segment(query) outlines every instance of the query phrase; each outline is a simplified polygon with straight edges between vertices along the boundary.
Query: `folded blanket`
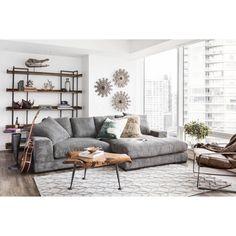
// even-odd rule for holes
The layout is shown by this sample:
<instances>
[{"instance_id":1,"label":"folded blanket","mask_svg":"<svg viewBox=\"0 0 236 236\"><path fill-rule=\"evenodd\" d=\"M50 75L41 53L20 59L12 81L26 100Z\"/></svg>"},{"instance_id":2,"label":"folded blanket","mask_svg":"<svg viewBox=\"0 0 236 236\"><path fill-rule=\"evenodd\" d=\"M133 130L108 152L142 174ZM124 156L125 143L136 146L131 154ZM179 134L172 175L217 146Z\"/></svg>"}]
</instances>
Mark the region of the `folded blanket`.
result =
<instances>
[{"instance_id":1,"label":"folded blanket","mask_svg":"<svg viewBox=\"0 0 236 236\"><path fill-rule=\"evenodd\" d=\"M225 147L221 147L213 144L207 144L199 143L194 146L194 148L203 148L214 152L219 153L226 157L229 163L230 163L229 168L236 168L236 134L232 136L229 142ZM214 158L214 155L208 155L211 156L211 160L214 162L214 159L219 159L216 157ZM209 164L208 166L214 167L212 164L214 163L210 163ZM201 164L205 164L207 163L202 163L204 161L204 157L202 160L202 158ZM203 154L198 156L200 157L204 155L208 156L207 155L207 154ZM215 167L218 168L219 168L219 166ZM199 162L199 157L198 159ZM209 158L208 161L209 162Z\"/></svg>"}]
</instances>

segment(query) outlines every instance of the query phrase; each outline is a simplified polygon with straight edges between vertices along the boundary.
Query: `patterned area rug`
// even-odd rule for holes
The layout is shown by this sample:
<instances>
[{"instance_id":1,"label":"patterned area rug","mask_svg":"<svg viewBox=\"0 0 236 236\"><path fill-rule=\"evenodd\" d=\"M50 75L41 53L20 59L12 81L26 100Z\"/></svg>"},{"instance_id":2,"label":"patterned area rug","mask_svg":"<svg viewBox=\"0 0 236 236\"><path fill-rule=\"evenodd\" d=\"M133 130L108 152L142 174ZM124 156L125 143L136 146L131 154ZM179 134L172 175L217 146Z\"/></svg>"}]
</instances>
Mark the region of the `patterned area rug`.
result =
<instances>
[{"instance_id":1,"label":"patterned area rug","mask_svg":"<svg viewBox=\"0 0 236 236\"><path fill-rule=\"evenodd\" d=\"M83 174L83 170L77 170L75 174L74 182L72 190L68 190L71 177L71 171L49 174L41 176L35 176L34 178L41 196L121 196L191 196L206 192L206 191L197 189L196 184L197 175L192 172L192 165L188 164L173 164L171 165L166 165L130 171L124 171L120 170L120 176L122 191L118 190L118 186L115 168L111 166L93 169L88 169L86 180L82 180ZM227 182L223 181L218 178L208 176L207 178L201 178L201 186L203 185L218 188L226 186Z\"/></svg>"}]
</instances>

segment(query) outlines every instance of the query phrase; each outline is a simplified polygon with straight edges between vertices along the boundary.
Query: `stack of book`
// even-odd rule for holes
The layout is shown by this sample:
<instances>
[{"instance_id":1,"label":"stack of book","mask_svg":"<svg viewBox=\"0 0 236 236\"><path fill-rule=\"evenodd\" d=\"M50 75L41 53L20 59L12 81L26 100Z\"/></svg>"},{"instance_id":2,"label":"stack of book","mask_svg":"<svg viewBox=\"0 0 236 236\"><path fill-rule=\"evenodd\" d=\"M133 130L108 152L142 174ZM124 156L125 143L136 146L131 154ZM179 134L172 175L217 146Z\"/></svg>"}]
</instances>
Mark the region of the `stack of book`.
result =
<instances>
[{"instance_id":1,"label":"stack of book","mask_svg":"<svg viewBox=\"0 0 236 236\"><path fill-rule=\"evenodd\" d=\"M91 158L95 158L103 155L104 153L104 151L100 150L98 150L96 151L92 153L91 153L88 151L83 151L79 153L79 156L82 157Z\"/></svg>"},{"instance_id":2,"label":"stack of book","mask_svg":"<svg viewBox=\"0 0 236 236\"><path fill-rule=\"evenodd\" d=\"M26 91L33 92L31 91L36 91L38 90L34 87L29 86L25 86L24 89L24 91L28 92Z\"/></svg>"},{"instance_id":3,"label":"stack of book","mask_svg":"<svg viewBox=\"0 0 236 236\"><path fill-rule=\"evenodd\" d=\"M73 107L71 105L67 104L59 104L57 108L57 109L62 110L73 110Z\"/></svg>"},{"instance_id":4,"label":"stack of book","mask_svg":"<svg viewBox=\"0 0 236 236\"><path fill-rule=\"evenodd\" d=\"M21 129L19 128L6 128L4 131L4 133L17 133L21 132Z\"/></svg>"}]
</instances>

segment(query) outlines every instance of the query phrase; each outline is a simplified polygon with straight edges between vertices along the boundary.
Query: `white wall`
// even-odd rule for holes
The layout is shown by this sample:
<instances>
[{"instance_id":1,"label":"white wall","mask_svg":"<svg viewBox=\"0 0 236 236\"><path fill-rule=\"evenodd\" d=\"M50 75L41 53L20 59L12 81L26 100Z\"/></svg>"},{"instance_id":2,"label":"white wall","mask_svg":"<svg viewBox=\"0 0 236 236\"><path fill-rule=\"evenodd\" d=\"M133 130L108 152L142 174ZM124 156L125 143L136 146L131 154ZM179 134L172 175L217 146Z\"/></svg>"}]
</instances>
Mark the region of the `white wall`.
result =
<instances>
[{"instance_id":1,"label":"white wall","mask_svg":"<svg viewBox=\"0 0 236 236\"><path fill-rule=\"evenodd\" d=\"M45 71L58 72L61 70L77 70L83 74L84 68L83 70L82 66L84 58L82 57L75 58L75 57L50 56L48 55L36 55L23 53L13 52L0 51L0 118L0 150L5 149L5 143L10 142L11 138L11 134L4 134L3 132L6 124L11 124L11 111L6 111L6 106L11 106L11 92L6 92L6 88L11 88L12 84L12 75L6 73L7 68L11 70L13 65L19 67L25 67L24 63L29 57L36 58L49 58L50 67L44 68L40 68L36 70L41 71ZM48 104L57 105L59 102L59 94L49 93L41 94L43 93L30 93L28 97L32 100L35 100L35 105ZM55 88L59 88L59 77L51 77L29 76L34 80L34 85L38 88L42 88L44 82L47 82L47 79L51 80ZM39 121L44 117L49 115L53 117L59 117L59 111L42 111L38 117L37 121ZM25 123L25 112L19 111L14 114L19 117L19 123ZM26 93L15 93L15 101L21 100L22 98L25 99ZM17 82L22 79L27 77L24 75L17 75L16 80L15 87L17 87ZM29 111L29 122L31 122L34 115L36 111ZM82 95L79 95L79 104L84 106L82 98ZM69 95L65 94L63 99L67 100L71 102ZM71 112L63 111L64 116L70 116ZM81 77L79 86L82 90L82 80L87 79ZM78 112L81 117L84 115L83 110Z\"/></svg>"},{"instance_id":2,"label":"white wall","mask_svg":"<svg viewBox=\"0 0 236 236\"><path fill-rule=\"evenodd\" d=\"M143 114L143 59L134 60L130 60L119 57L112 57L96 55L90 55L89 58L89 111L88 115L91 116L107 115L122 114L116 110L111 106L112 96L118 91L125 91L129 94L131 101L131 105L126 112L138 114ZM98 96L96 92L94 86L96 81L100 78L104 77L112 80L114 72L119 68L127 70L130 76L129 79L130 80L127 86L123 88L118 88L112 81L113 88L111 94L107 97L102 97Z\"/></svg>"},{"instance_id":3,"label":"white wall","mask_svg":"<svg viewBox=\"0 0 236 236\"><path fill-rule=\"evenodd\" d=\"M83 110L79 112L79 116L90 116L109 115L120 114L111 106L112 95L117 91L125 91L129 94L131 101L131 105L127 111L128 112L138 114L143 114L143 59L133 60L126 59L121 57L112 56L91 55L75 57L55 56L47 55L31 54L15 52L0 51L0 96L0 150L5 149L5 143L11 141L11 134L4 134L3 131L6 124L11 124L11 112L6 110L6 106L11 106L11 92L6 92L6 88L11 88L12 75L6 73L6 69L11 69L13 65L19 67L25 67L24 63L27 58L50 58L50 66L47 68L40 68L36 71L45 71L58 72L61 70L77 70L83 74L83 78L81 78L79 86L83 91L82 95L79 95L79 105L82 105ZM126 87L120 89L113 84L113 92L107 97L101 97L96 94L94 86L96 81L100 78L104 77L112 80L114 72L119 68L126 69L130 76L130 82ZM35 101L35 105L49 104L56 105L59 103L59 94L49 93L44 94L38 93L30 93L29 98ZM59 81L58 77L49 77L31 76L33 79L35 87L39 88L43 87L43 83L50 79L57 88L59 88ZM55 117L59 117L59 111L41 111L41 112L37 120L38 123L43 118L48 116ZM25 123L25 112L19 111L15 113L15 117L18 116L20 123ZM15 93L15 101L25 99L26 93ZM23 75L17 75L15 86L16 88L18 81L26 77ZM32 121L35 111L29 111L29 123ZM70 101L70 96L65 93L63 99ZM63 116L71 116L70 112L64 111Z\"/></svg>"}]
</instances>

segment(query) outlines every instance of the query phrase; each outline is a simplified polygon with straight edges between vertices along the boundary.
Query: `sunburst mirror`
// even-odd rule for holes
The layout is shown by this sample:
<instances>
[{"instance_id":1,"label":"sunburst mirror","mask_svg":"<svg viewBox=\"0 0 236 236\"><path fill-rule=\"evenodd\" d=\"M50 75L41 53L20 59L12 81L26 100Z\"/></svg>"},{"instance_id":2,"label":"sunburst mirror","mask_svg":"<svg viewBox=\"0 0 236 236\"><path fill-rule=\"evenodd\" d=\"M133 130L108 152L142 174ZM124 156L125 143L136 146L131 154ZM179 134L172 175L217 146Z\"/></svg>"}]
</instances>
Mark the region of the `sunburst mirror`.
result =
<instances>
[{"instance_id":1,"label":"sunburst mirror","mask_svg":"<svg viewBox=\"0 0 236 236\"><path fill-rule=\"evenodd\" d=\"M129 76L128 72L124 69L120 69L116 71L115 72L113 75L113 80L115 84L116 85L120 88L124 87L128 84L129 80Z\"/></svg>"},{"instance_id":2,"label":"sunburst mirror","mask_svg":"<svg viewBox=\"0 0 236 236\"><path fill-rule=\"evenodd\" d=\"M127 110L130 105L131 100L130 99L130 98L126 92L120 91L121 92L117 92L113 95L112 100L112 106L113 106L115 110L122 112L126 110Z\"/></svg>"},{"instance_id":3,"label":"sunburst mirror","mask_svg":"<svg viewBox=\"0 0 236 236\"><path fill-rule=\"evenodd\" d=\"M112 86L111 81L110 81L106 78L101 78L100 80L99 78L97 82L96 80L96 83L94 87L96 88L95 92L100 96L102 97L107 96L111 93L112 89Z\"/></svg>"}]
</instances>

